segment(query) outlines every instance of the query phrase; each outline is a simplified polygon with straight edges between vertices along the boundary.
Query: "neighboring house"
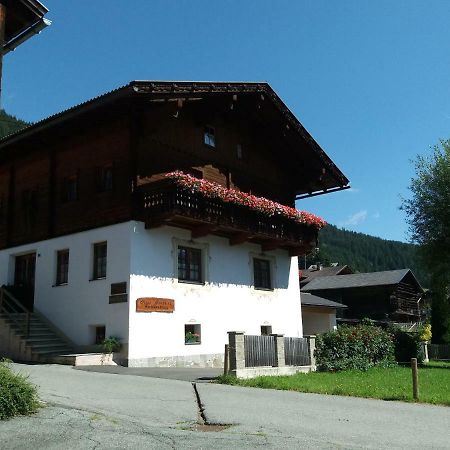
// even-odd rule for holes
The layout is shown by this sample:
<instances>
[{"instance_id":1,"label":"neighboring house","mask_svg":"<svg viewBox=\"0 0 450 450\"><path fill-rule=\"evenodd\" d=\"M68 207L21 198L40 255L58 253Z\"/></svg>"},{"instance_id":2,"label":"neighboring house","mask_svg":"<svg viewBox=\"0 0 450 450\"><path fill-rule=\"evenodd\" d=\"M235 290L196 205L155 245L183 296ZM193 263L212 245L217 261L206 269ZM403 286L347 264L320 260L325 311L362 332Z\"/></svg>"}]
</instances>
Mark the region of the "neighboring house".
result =
<instances>
[{"instance_id":1,"label":"neighboring house","mask_svg":"<svg viewBox=\"0 0 450 450\"><path fill-rule=\"evenodd\" d=\"M295 199L346 188L349 182L266 83L209 83L137 81L48 118L0 141L0 284L9 285L23 305L38 312L65 334L80 352L108 336L117 336L123 344L122 356L129 366L220 364L228 331L237 330L252 334L280 333L290 336L302 336L297 258L315 247L322 220L313 215L294 211ZM55 353L41 342L39 352Z\"/></svg>"},{"instance_id":2,"label":"neighboring house","mask_svg":"<svg viewBox=\"0 0 450 450\"><path fill-rule=\"evenodd\" d=\"M306 335L315 335L336 329L336 316L337 310L345 309L348 306L305 292L301 292L301 308L303 327L303 333Z\"/></svg>"},{"instance_id":3,"label":"neighboring house","mask_svg":"<svg viewBox=\"0 0 450 450\"><path fill-rule=\"evenodd\" d=\"M424 317L423 302L424 290L410 269L388 271L317 277L302 288L302 297L304 291L327 299L345 304L348 308L343 311L343 316L338 318L338 322L351 322L358 321L365 317L384 322L416 323L422 321Z\"/></svg>"},{"instance_id":4,"label":"neighboring house","mask_svg":"<svg viewBox=\"0 0 450 450\"><path fill-rule=\"evenodd\" d=\"M307 269L301 270L299 271L300 281L300 285L302 289L305 286L311 281L319 277L339 275L345 275L353 273L352 269L347 265L343 265L341 266L336 264L328 267L325 267L320 264L312 265Z\"/></svg>"}]
</instances>

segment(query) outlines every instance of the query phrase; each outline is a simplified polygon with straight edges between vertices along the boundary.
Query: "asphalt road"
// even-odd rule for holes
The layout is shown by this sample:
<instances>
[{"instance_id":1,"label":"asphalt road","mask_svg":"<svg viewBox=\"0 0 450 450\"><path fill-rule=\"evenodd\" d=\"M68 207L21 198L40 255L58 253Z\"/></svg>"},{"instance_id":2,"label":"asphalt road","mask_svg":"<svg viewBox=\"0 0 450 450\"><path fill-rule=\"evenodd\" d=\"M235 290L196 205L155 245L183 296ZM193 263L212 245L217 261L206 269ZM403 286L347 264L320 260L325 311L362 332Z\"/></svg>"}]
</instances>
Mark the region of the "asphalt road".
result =
<instances>
[{"instance_id":1,"label":"asphalt road","mask_svg":"<svg viewBox=\"0 0 450 450\"><path fill-rule=\"evenodd\" d=\"M14 365L15 369L30 375L31 381L38 385L41 397L47 404L37 415L0 422L0 449L138 449L231 449L263 448L274 449L325 448L422 448L450 448L450 408L434 406L328 396L225 386L202 383L195 384L208 422L233 424L224 430L205 432L196 426L200 416L197 399L191 382L141 376L80 371L66 366Z\"/></svg>"}]
</instances>

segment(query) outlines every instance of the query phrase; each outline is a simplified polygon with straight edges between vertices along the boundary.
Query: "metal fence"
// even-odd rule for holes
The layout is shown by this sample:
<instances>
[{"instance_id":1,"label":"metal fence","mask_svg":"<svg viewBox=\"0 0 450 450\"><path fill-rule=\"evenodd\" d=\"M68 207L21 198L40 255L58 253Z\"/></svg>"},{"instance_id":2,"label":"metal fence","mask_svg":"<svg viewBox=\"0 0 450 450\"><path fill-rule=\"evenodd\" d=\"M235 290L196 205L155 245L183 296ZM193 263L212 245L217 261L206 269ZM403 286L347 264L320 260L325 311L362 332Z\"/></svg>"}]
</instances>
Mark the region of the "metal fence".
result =
<instances>
[{"instance_id":1,"label":"metal fence","mask_svg":"<svg viewBox=\"0 0 450 450\"><path fill-rule=\"evenodd\" d=\"M438 360L445 360L449 359L450 361L450 344L428 344L428 355L429 359Z\"/></svg>"},{"instance_id":2,"label":"metal fence","mask_svg":"<svg viewBox=\"0 0 450 450\"><path fill-rule=\"evenodd\" d=\"M245 361L245 367L254 367L269 366L273 367L277 366L276 341L276 336L260 336L244 335Z\"/></svg>"},{"instance_id":3,"label":"metal fence","mask_svg":"<svg viewBox=\"0 0 450 450\"><path fill-rule=\"evenodd\" d=\"M285 364L288 366L307 366L311 364L311 359L309 350L308 339L306 338L286 337L284 338L285 360Z\"/></svg>"}]
</instances>

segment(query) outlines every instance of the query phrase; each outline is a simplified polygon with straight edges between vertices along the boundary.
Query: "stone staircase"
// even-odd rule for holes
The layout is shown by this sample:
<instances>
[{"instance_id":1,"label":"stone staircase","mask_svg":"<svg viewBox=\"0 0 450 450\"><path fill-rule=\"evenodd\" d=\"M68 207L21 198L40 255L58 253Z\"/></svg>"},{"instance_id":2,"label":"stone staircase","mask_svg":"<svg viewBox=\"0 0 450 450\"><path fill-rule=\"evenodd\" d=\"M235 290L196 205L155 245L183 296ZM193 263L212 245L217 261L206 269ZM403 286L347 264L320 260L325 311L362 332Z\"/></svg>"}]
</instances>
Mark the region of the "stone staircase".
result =
<instances>
[{"instance_id":1,"label":"stone staircase","mask_svg":"<svg viewBox=\"0 0 450 450\"><path fill-rule=\"evenodd\" d=\"M0 291L0 339L5 342L0 343L0 352L14 359L19 359L45 362L55 356L70 354L74 352L73 346L66 337L43 316L37 312L28 311L6 288L2 287ZM9 352L7 347L11 347Z\"/></svg>"}]
</instances>

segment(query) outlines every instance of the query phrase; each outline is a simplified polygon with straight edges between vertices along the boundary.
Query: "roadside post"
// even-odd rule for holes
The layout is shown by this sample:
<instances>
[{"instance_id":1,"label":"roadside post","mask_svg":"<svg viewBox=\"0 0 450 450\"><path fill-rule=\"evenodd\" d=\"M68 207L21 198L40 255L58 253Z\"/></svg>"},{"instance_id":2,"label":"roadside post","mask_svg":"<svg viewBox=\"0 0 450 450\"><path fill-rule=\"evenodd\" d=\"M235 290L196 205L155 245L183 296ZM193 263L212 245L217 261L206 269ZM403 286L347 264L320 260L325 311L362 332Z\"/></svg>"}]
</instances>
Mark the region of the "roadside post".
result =
<instances>
[{"instance_id":1,"label":"roadside post","mask_svg":"<svg viewBox=\"0 0 450 450\"><path fill-rule=\"evenodd\" d=\"M417 358L411 358L412 377L413 387L413 397L415 401L419 400L419 394L418 375Z\"/></svg>"}]
</instances>

